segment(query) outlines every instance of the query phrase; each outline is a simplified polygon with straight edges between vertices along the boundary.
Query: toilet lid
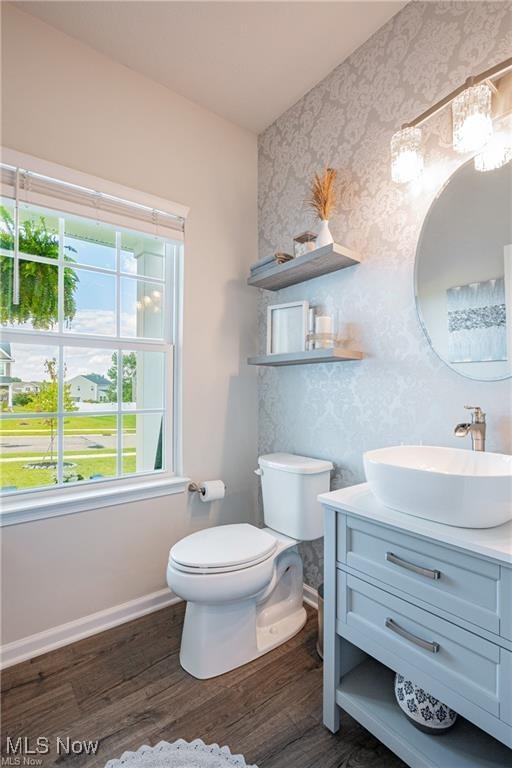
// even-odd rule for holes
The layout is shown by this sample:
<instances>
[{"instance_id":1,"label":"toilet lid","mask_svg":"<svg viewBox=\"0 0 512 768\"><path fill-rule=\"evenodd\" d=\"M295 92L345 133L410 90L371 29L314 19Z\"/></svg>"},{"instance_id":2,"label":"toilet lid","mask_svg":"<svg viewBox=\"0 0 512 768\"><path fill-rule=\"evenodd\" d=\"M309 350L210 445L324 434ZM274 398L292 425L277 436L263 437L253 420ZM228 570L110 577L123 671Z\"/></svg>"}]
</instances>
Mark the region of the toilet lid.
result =
<instances>
[{"instance_id":1,"label":"toilet lid","mask_svg":"<svg viewBox=\"0 0 512 768\"><path fill-rule=\"evenodd\" d=\"M208 571L216 572L241 569L258 563L268 558L276 550L277 542L275 538L267 532L249 524L232 524L210 528L191 534L175 544L172 548L170 554L176 566L185 570Z\"/></svg>"}]
</instances>

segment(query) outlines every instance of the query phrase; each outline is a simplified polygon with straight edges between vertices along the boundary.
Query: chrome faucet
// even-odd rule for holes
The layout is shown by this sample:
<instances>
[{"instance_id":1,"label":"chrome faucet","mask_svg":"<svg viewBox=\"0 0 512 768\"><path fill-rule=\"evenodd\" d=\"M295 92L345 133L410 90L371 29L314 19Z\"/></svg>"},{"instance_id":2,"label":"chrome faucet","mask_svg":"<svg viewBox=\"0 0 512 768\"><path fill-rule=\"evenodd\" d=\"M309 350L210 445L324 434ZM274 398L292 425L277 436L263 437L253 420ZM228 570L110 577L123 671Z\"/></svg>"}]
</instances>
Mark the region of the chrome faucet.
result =
<instances>
[{"instance_id":1,"label":"chrome faucet","mask_svg":"<svg viewBox=\"0 0 512 768\"><path fill-rule=\"evenodd\" d=\"M460 437L465 437L470 433L472 441L472 449L475 451L485 451L486 423L485 413L477 406L466 406L464 408L471 411L471 423L460 423L456 425L454 432L455 436Z\"/></svg>"}]
</instances>

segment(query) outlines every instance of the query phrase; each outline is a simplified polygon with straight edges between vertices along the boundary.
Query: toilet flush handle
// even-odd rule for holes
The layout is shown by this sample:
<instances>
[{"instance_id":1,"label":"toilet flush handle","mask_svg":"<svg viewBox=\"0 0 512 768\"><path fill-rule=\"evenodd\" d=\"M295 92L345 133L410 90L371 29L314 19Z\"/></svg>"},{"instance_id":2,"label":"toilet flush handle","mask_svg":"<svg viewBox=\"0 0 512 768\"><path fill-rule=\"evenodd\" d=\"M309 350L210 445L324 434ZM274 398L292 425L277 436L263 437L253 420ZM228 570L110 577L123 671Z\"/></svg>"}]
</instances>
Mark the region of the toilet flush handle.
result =
<instances>
[{"instance_id":1,"label":"toilet flush handle","mask_svg":"<svg viewBox=\"0 0 512 768\"><path fill-rule=\"evenodd\" d=\"M261 469L259 468L255 470L254 469L254 474L255 474L259 476L261 476L263 474Z\"/></svg>"}]
</instances>

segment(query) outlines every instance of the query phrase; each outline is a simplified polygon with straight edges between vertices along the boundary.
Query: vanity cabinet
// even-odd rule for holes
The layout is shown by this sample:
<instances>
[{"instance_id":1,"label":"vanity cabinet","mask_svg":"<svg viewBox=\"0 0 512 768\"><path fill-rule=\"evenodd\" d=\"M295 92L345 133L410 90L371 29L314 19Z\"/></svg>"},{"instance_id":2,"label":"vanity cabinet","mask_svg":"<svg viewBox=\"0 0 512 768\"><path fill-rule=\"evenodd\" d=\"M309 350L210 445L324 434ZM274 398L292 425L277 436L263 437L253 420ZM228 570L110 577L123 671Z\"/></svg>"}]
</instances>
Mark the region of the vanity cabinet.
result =
<instances>
[{"instance_id":1,"label":"vanity cabinet","mask_svg":"<svg viewBox=\"0 0 512 768\"><path fill-rule=\"evenodd\" d=\"M388 509L375 500L366 484L320 496L325 512L324 646L324 723L333 733L339 729L344 709L413 768L512 767L512 523L492 529L463 529L434 523ZM419 731L407 720L394 699L394 672L402 673L459 713L459 720L450 732L436 736Z\"/></svg>"}]
</instances>

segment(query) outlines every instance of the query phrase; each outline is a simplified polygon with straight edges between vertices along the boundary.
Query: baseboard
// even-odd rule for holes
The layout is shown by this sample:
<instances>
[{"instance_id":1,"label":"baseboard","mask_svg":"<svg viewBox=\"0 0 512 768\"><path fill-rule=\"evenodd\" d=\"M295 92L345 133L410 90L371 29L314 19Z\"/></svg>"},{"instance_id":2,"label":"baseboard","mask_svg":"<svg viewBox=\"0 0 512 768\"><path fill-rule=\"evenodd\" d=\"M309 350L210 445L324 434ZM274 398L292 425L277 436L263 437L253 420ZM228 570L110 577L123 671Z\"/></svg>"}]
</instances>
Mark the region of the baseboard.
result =
<instances>
[{"instance_id":1,"label":"baseboard","mask_svg":"<svg viewBox=\"0 0 512 768\"><path fill-rule=\"evenodd\" d=\"M303 599L306 604L318 610L318 591L307 584L303 584Z\"/></svg>"},{"instance_id":2,"label":"baseboard","mask_svg":"<svg viewBox=\"0 0 512 768\"><path fill-rule=\"evenodd\" d=\"M0 669L6 668L114 627L176 603L180 602L180 598L176 597L169 589L164 589L150 594L118 605L24 638L0 646ZM318 610L318 591L304 583L303 588L303 598L305 603Z\"/></svg>"},{"instance_id":3,"label":"baseboard","mask_svg":"<svg viewBox=\"0 0 512 768\"><path fill-rule=\"evenodd\" d=\"M158 591L58 626L4 645L0 647L0 668L6 668L48 652L127 622L181 601L168 589L163 589Z\"/></svg>"}]
</instances>

